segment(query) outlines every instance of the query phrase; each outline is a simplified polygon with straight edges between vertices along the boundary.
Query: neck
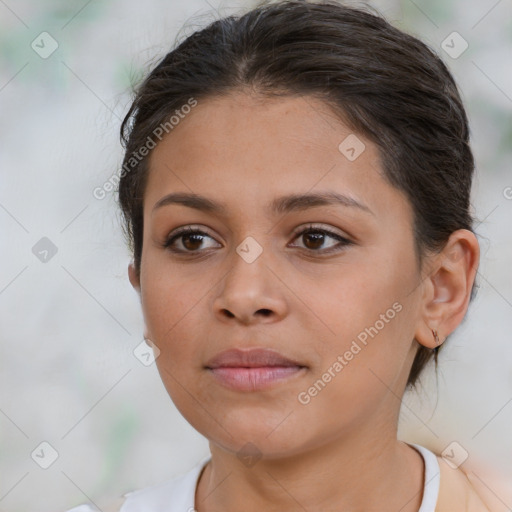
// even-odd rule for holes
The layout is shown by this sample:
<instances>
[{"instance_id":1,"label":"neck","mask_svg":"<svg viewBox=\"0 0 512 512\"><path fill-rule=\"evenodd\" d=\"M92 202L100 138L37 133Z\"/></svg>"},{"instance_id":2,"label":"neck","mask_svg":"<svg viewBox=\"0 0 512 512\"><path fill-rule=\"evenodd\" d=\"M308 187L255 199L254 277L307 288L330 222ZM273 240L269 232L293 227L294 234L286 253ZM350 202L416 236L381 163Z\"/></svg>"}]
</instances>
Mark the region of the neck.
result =
<instances>
[{"instance_id":1,"label":"neck","mask_svg":"<svg viewBox=\"0 0 512 512\"><path fill-rule=\"evenodd\" d=\"M277 459L262 458L250 467L245 466L237 456L210 442L211 459L202 473L196 492L196 508L198 512L222 511L229 512L243 510L247 512L266 510L308 511L329 510L360 512L395 510L403 512L417 512L422 500L424 480L424 467L422 457L415 449L396 439L396 432L387 434L374 428L374 433L370 437L360 430L353 436L344 436L297 454Z\"/></svg>"}]
</instances>

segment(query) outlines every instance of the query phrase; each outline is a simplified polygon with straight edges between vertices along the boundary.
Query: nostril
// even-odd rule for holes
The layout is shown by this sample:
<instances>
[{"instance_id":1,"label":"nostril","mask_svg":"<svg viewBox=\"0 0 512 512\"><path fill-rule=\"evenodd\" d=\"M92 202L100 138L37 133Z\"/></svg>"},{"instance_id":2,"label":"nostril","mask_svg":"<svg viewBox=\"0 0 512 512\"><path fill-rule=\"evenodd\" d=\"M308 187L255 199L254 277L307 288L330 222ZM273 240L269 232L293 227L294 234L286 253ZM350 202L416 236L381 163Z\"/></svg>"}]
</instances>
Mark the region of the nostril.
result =
<instances>
[{"instance_id":1,"label":"nostril","mask_svg":"<svg viewBox=\"0 0 512 512\"><path fill-rule=\"evenodd\" d=\"M261 315L265 317L268 317L272 315L272 311L269 309L260 309L255 313ZM229 318L235 318L233 317L237 316L227 309L223 309L222 312Z\"/></svg>"}]
</instances>

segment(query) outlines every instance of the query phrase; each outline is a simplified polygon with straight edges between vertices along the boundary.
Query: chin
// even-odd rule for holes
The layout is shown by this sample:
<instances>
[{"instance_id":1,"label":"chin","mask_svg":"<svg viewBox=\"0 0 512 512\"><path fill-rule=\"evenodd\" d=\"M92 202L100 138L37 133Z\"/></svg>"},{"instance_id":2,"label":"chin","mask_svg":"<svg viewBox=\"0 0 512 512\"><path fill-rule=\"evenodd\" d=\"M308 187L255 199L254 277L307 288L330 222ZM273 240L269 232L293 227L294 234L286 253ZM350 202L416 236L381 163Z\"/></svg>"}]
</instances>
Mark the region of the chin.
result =
<instances>
[{"instance_id":1,"label":"chin","mask_svg":"<svg viewBox=\"0 0 512 512\"><path fill-rule=\"evenodd\" d=\"M236 419L228 414L220 426L216 421L196 423L189 421L196 430L212 443L233 454L240 458L246 456L252 456L258 458L275 459L284 458L295 455L306 449L312 440L303 436L314 433L304 425L296 425L290 418L283 420L287 416L281 412L263 422L261 410L251 414L246 411L238 415Z\"/></svg>"}]
</instances>

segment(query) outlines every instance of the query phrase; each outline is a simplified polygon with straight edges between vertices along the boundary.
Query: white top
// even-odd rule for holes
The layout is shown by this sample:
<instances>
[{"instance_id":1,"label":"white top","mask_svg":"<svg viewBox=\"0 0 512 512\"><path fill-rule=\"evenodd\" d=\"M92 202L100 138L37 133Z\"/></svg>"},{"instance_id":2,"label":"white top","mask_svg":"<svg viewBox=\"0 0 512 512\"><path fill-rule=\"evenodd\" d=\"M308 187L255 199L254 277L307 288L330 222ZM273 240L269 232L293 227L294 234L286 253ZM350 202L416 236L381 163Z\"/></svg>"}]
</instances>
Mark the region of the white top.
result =
<instances>
[{"instance_id":1,"label":"white top","mask_svg":"<svg viewBox=\"0 0 512 512\"><path fill-rule=\"evenodd\" d=\"M155 485L125 494L126 499L119 512L194 512L196 487L202 470L211 457L207 455L189 471L174 478ZM415 444L408 443L422 455L425 465L425 473L422 502L418 512L434 512L438 499L440 480L440 469L436 455L425 447ZM85 504L66 511L69 512L95 512L96 508L91 505Z\"/></svg>"}]
</instances>

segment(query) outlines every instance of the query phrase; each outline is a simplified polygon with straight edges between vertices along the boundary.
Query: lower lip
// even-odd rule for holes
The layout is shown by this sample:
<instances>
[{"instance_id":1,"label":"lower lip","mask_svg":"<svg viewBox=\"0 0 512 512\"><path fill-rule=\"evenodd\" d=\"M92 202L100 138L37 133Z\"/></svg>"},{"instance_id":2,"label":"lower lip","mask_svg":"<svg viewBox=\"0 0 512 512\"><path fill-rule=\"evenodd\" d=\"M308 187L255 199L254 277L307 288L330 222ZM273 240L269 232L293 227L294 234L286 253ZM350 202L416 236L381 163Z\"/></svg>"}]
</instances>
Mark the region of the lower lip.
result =
<instances>
[{"instance_id":1,"label":"lower lip","mask_svg":"<svg viewBox=\"0 0 512 512\"><path fill-rule=\"evenodd\" d=\"M306 368L297 366L285 367L274 366L270 367L257 367L253 368L241 367L226 367L210 368L209 371L225 386L229 388L241 391L256 391L269 388L276 384L284 381L302 372Z\"/></svg>"}]
</instances>

